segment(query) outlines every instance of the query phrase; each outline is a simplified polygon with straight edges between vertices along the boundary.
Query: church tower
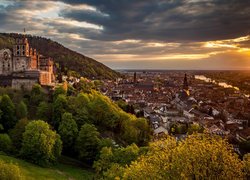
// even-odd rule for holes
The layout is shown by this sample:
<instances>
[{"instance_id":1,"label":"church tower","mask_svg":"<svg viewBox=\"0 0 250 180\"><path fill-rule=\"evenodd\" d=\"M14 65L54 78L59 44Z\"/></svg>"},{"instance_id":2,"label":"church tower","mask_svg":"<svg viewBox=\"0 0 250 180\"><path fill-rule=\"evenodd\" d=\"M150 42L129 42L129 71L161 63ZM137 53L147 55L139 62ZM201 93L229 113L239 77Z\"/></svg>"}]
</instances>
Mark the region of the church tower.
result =
<instances>
[{"instance_id":1,"label":"church tower","mask_svg":"<svg viewBox=\"0 0 250 180\"><path fill-rule=\"evenodd\" d=\"M187 78L187 74L185 74L183 85L183 90L189 90Z\"/></svg>"},{"instance_id":2,"label":"church tower","mask_svg":"<svg viewBox=\"0 0 250 180\"><path fill-rule=\"evenodd\" d=\"M13 47L13 71L16 72L24 71L28 69L29 67L30 56L28 39L24 37L22 38L17 38Z\"/></svg>"},{"instance_id":3,"label":"church tower","mask_svg":"<svg viewBox=\"0 0 250 180\"><path fill-rule=\"evenodd\" d=\"M134 73L134 84L138 83L137 82L137 75L135 71Z\"/></svg>"}]
</instances>

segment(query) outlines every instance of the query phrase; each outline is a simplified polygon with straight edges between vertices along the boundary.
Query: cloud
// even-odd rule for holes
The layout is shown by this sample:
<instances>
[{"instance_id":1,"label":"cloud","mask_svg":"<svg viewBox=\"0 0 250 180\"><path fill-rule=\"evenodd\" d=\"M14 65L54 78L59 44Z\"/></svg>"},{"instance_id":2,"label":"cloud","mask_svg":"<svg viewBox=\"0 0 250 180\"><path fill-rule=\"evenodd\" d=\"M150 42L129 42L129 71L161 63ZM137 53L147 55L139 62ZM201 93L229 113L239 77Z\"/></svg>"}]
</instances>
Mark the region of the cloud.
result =
<instances>
[{"instance_id":1,"label":"cloud","mask_svg":"<svg viewBox=\"0 0 250 180\"><path fill-rule=\"evenodd\" d=\"M102 34L94 34L89 38L107 40L136 39L174 41L202 41L234 38L245 35L249 33L250 23L248 20L250 17L250 3L244 0L221 0L193 1L184 0L168 1L156 1L150 0L144 1L140 0L134 1L130 0L110 1L87 0L83 2L94 7L100 12L109 15L107 18L96 13L87 13L84 11L68 11L60 13L64 17L75 19L81 21L86 21L96 24L100 24L105 28ZM68 3L79 3L82 1L65 1Z\"/></svg>"},{"instance_id":2,"label":"cloud","mask_svg":"<svg viewBox=\"0 0 250 180\"><path fill-rule=\"evenodd\" d=\"M111 0L102 1L98 0L93 0L31 1L0 1L0 32L22 32L22 28L26 28L27 33L40 36L45 36L59 42L67 47L84 54L93 57L102 62L114 68L124 67L157 68L196 68L203 67L213 68L236 67L241 66L248 67L245 60L250 54L250 38L249 34L250 24L250 4L245 0L145 0L121 0L117 1ZM237 66L236 63L237 56L239 60Z\"/></svg>"}]
</instances>

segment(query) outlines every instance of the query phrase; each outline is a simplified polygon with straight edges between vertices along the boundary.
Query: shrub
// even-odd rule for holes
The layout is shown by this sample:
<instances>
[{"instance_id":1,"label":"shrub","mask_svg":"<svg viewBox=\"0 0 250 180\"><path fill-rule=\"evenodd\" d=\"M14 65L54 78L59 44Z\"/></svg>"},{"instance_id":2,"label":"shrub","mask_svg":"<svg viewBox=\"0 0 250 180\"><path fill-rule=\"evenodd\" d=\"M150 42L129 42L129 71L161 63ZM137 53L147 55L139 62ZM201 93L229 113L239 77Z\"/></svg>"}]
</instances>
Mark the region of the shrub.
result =
<instances>
[{"instance_id":1,"label":"shrub","mask_svg":"<svg viewBox=\"0 0 250 180\"><path fill-rule=\"evenodd\" d=\"M0 134L0 151L2 151L6 152L6 153L10 151L12 146L12 142L8 134Z\"/></svg>"},{"instance_id":2,"label":"shrub","mask_svg":"<svg viewBox=\"0 0 250 180\"><path fill-rule=\"evenodd\" d=\"M13 164L9 164L4 162L1 160L0 161L0 179L3 180L19 180L23 179L22 176L21 172L18 166Z\"/></svg>"}]
</instances>

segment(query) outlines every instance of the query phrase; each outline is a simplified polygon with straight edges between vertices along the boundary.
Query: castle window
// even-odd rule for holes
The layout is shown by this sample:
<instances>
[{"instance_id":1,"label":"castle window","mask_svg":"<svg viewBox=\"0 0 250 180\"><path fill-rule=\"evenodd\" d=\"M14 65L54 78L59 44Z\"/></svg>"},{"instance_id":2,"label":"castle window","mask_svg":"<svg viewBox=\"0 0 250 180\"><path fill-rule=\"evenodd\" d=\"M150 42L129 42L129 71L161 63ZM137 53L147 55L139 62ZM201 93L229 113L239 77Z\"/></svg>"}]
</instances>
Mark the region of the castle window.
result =
<instances>
[{"instance_id":1,"label":"castle window","mask_svg":"<svg viewBox=\"0 0 250 180\"><path fill-rule=\"evenodd\" d=\"M21 52L17 51L17 55L21 54L19 53Z\"/></svg>"},{"instance_id":2,"label":"castle window","mask_svg":"<svg viewBox=\"0 0 250 180\"><path fill-rule=\"evenodd\" d=\"M23 55L25 55L25 51L23 51Z\"/></svg>"},{"instance_id":3,"label":"castle window","mask_svg":"<svg viewBox=\"0 0 250 180\"><path fill-rule=\"evenodd\" d=\"M23 44L23 49L25 49L25 46Z\"/></svg>"},{"instance_id":4,"label":"castle window","mask_svg":"<svg viewBox=\"0 0 250 180\"><path fill-rule=\"evenodd\" d=\"M21 47L17 46L17 50L21 49L19 48Z\"/></svg>"}]
</instances>

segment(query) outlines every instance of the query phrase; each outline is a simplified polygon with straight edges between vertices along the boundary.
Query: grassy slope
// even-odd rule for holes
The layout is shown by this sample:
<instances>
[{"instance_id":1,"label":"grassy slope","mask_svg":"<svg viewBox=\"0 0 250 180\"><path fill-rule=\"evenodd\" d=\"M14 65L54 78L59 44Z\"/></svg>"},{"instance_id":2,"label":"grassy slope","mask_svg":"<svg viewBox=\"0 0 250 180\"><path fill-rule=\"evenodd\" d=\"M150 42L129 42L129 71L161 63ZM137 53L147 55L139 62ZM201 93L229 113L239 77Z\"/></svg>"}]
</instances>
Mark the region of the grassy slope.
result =
<instances>
[{"instance_id":1,"label":"grassy slope","mask_svg":"<svg viewBox=\"0 0 250 180\"><path fill-rule=\"evenodd\" d=\"M16 158L4 155L0 155L0 160L2 160L6 162L10 162L19 166L25 178L25 179L32 180L55 180L70 180L77 179L81 180L88 179L93 179L93 173L90 171L82 169L79 167L63 164L58 164L52 167L48 168L39 167L39 166L32 164L20 159L16 159Z\"/></svg>"}]
</instances>

